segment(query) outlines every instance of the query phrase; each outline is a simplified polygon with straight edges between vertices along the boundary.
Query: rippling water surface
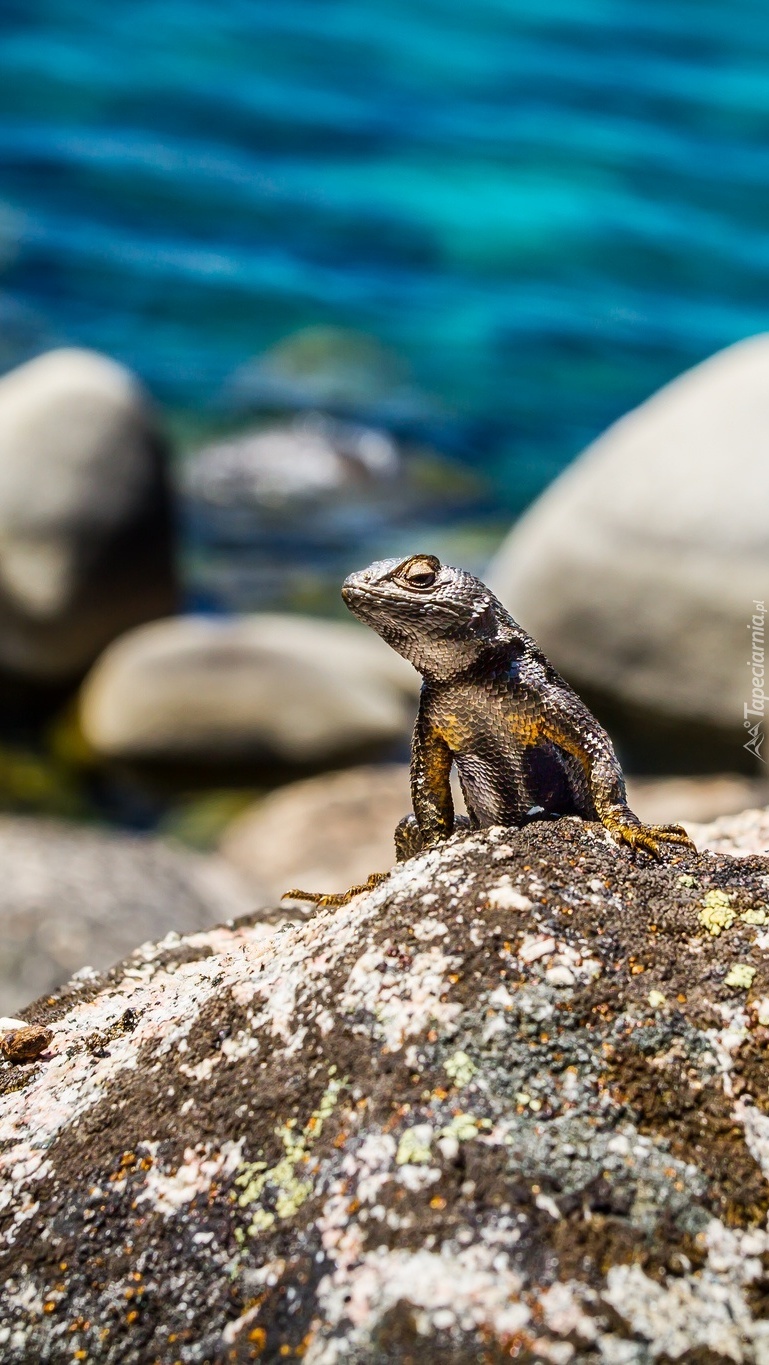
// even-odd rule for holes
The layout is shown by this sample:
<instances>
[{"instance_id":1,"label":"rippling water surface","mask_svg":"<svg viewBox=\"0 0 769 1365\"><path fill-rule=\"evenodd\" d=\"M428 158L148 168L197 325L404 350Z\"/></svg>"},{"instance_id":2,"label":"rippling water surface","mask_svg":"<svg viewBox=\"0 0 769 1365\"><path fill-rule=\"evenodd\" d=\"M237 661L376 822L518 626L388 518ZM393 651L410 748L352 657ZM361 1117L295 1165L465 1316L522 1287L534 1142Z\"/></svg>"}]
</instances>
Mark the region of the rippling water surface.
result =
<instances>
[{"instance_id":1,"label":"rippling water surface","mask_svg":"<svg viewBox=\"0 0 769 1365\"><path fill-rule=\"evenodd\" d=\"M769 322L769 7L755 0L312 0L34 0L6 0L0 11L0 244L0 364L56 341L74 341L108 351L137 369L160 400L178 409L205 411L223 400L229 376L249 358L300 327L329 323L368 332L393 349L469 454L490 469L510 506L520 505L607 423L686 366Z\"/></svg>"}]
</instances>

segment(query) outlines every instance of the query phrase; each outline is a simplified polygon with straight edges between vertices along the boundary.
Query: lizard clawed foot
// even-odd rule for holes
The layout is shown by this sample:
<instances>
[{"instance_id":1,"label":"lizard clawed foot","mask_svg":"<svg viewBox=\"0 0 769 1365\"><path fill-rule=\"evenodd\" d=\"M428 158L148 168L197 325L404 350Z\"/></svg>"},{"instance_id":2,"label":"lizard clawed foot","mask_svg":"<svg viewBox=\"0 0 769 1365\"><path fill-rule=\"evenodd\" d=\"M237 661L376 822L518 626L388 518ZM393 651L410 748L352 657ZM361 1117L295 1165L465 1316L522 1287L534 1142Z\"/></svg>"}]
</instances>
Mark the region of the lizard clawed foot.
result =
<instances>
[{"instance_id":1,"label":"lizard clawed foot","mask_svg":"<svg viewBox=\"0 0 769 1365\"><path fill-rule=\"evenodd\" d=\"M320 908L331 906L335 907L345 905L356 896L364 892L372 889L386 878L390 873L374 873L369 876L366 883L355 885L341 893L319 893L309 892L298 889L292 889L283 894L282 899L291 899L304 900L314 903Z\"/></svg>"},{"instance_id":2,"label":"lizard clawed foot","mask_svg":"<svg viewBox=\"0 0 769 1365\"><path fill-rule=\"evenodd\" d=\"M663 847L671 845L676 846L683 850L697 854L696 847L682 826L675 824L658 825L634 824L617 821L607 825L608 830L623 843L635 851L641 849L649 853L657 859L661 858Z\"/></svg>"}]
</instances>

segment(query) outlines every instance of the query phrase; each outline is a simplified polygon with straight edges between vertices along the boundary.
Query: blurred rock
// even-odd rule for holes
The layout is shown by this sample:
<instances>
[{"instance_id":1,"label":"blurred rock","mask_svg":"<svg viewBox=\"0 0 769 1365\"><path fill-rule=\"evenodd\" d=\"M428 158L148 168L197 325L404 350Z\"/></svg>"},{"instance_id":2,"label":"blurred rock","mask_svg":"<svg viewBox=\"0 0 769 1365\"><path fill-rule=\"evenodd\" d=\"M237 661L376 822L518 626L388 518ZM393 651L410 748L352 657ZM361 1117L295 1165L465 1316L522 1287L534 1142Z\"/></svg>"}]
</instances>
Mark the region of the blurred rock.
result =
<instances>
[{"instance_id":1,"label":"blurred rock","mask_svg":"<svg viewBox=\"0 0 769 1365\"><path fill-rule=\"evenodd\" d=\"M769 334L730 347L674 381L607 431L541 498L513 530L487 575L496 592L569 679L592 696L608 699L604 715L638 767L657 737L676 746L676 767L693 770L752 763L743 749L743 704L749 699L748 630L754 600L769 599Z\"/></svg>"},{"instance_id":2,"label":"blurred rock","mask_svg":"<svg viewBox=\"0 0 769 1365\"><path fill-rule=\"evenodd\" d=\"M262 905L277 902L287 889L297 886L312 890L341 890L366 880L371 872L387 870L395 861L393 837L396 824L411 808L408 764L370 765L322 775L282 787L252 806L230 824L220 844L220 853L249 882Z\"/></svg>"},{"instance_id":3,"label":"blurred rock","mask_svg":"<svg viewBox=\"0 0 769 1365\"><path fill-rule=\"evenodd\" d=\"M185 468L185 489L190 496L216 506L233 507L245 505L253 509L277 513L295 504L316 505L319 500L338 499L340 494L395 477L401 466L395 443L383 431L336 421L316 413L283 425L258 429L245 435L208 446L190 459Z\"/></svg>"},{"instance_id":4,"label":"blurred rock","mask_svg":"<svg viewBox=\"0 0 769 1365\"><path fill-rule=\"evenodd\" d=\"M346 756L381 753L406 736L413 720L418 684L417 674L374 635L356 626L301 617L262 614L239 618L184 617L141 627L114 643L97 663L83 686L80 717L85 738L101 756L126 760L159 760L195 763L287 765L296 768L332 763Z\"/></svg>"},{"instance_id":5,"label":"blurred rock","mask_svg":"<svg viewBox=\"0 0 769 1365\"><path fill-rule=\"evenodd\" d=\"M194 548L188 575L199 598L229 610L277 609L322 610L330 600L338 601L339 582L354 568L375 556L371 545L430 543L436 526L483 514L485 493L480 479L468 469L426 447L397 443L384 429L312 413L260 427L206 446L183 462L180 480L188 539Z\"/></svg>"},{"instance_id":6,"label":"blurred rock","mask_svg":"<svg viewBox=\"0 0 769 1365\"><path fill-rule=\"evenodd\" d=\"M738 774L716 774L698 777L632 778L627 781L628 799L633 810L646 823L709 822L720 817L735 815L752 806L769 803L769 781L749 778Z\"/></svg>"},{"instance_id":7,"label":"blurred rock","mask_svg":"<svg viewBox=\"0 0 769 1365\"><path fill-rule=\"evenodd\" d=\"M206 928L215 922L247 913L255 907L253 897L231 866L218 858L205 856L151 838L103 832L51 820L0 816L0 973L0 1014L10 1014L31 998L50 991L86 964L97 969L106 967L142 942L173 931L184 932Z\"/></svg>"},{"instance_id":8,"label":"blurred rock","mask_svg":"<svg viewBox=\"0 0 769 1365\"><path fill-rule=\"evenodd\" d=\"M319 408L340 415L390 425L418 420L426 415L428 408L425 400L409 383L397 359L373 337L338 327L313 326L286 337L265 353L241 367L232 378L229 387L231 399L246 408L279 411L292 411Z\"/></svg>"},{"instance_id":9,"label":"blurred rock","mask_svg":"<svg viewBox=\"0 0 769 1365\"><path fill-rule=\"evenodd\" d=\"M169 496L161 441L141 390L128 371L102 356L82 350L56 350L36 358L0 380L0 669L53 685L82 673L106 643L129 627L172 610L175 601Z\"/></svg>"},{"instance_id":10,"label":"blurred rock","mask_svg":"<svg viewBox=\"0 0 769 1365\"><path fill-rule=\"evenodd\" d=\"M741 811L737 816L725 816L702 824L690 823L687 828L699 851L707 850L739 857L768 856L769 852L769 806Z\"/></svg>"}]
</instances>

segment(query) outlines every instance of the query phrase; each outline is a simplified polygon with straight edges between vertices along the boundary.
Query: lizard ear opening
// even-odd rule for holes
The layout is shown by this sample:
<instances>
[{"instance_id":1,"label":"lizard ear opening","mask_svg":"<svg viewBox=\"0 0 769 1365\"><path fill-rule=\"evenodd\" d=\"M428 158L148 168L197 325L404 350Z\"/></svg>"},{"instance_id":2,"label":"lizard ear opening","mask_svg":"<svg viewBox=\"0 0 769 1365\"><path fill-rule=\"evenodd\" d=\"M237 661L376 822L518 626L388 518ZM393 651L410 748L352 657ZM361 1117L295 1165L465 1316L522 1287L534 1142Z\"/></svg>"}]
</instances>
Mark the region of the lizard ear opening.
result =
<instances>
[{"instance_id":1,"label":"lizard ear opening","mask_svg":"<svg viewBox=\"0 0 769 1365\"><path fill-rule=\"evenodd\" d=\"M418 555L412 557L399 566L394 575L398 580L406 586L417 590L428 590L433 586L441 567L440 562L434 555Z\"/></svg>"}]
</instances>

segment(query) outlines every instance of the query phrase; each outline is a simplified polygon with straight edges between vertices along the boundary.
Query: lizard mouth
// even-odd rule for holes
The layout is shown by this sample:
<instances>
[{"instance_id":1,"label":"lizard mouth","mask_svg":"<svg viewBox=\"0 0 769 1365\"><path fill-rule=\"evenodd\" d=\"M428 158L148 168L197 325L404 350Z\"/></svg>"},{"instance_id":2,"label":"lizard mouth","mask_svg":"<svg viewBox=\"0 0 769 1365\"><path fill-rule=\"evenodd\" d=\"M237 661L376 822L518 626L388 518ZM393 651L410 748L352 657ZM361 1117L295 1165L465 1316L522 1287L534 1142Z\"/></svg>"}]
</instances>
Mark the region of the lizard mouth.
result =
<instances>
[{"instance_id":1,"label":"lizard mouth","mask_svg":"<svg viewBox=\"0 0 769 1365\"><path fill-rule=\"evenodd\" d=\"M367 598L383 601L392 601L392 598L385 593L367 585L351 584L345 584L341 590L341 595L344 602L349 606L354 601Z\"/></svg>"},{"instance_id":2,"label":"lizard mouth","mask_svg":"<svg viewBox=\"0 0 769 1365\"><path fill-rule=\"evenodd\" d=\"M351 607L356 604L380 602L397 611L401 607L409 607L412 603L421 605L417 592L410 595L404 594L398 596L368 585L356 585L344 586L341 591L341 595L347 606ZM420 600L424 602L424 597Z\"/></svg>"},{"instance_id":3,"label":"lizard mouth","mask_svg":"<svg viewBox=\"0 0 769 1365\"><path fill-rule=\"evenodd\" d=\"M341 596L345 605L352 614L367 622L380 616L382 608L386 603L385 595L368 587L356 584L345 584L341 590Z\"/></svg>"},{"instance_id":4,"label":"lizard mouth","mask_svg":"<svg viewBox=\"0 0 769 1365\"><path fill-rule=\"evenodd\" d=\"M380 602L391 608L394 612L403 607L407 613L410 607L423 608L425 604L425 597L415 592L409 595L403 594L397 597L372 585L370 584L344 584L341 590L342 599L348 607L353 610L364 605ZM437 603L430 602L438 617L447 618L454 622L464 624L473 617L474 611L469 607L445 601Z\"/></svg>"}]
</instances>

